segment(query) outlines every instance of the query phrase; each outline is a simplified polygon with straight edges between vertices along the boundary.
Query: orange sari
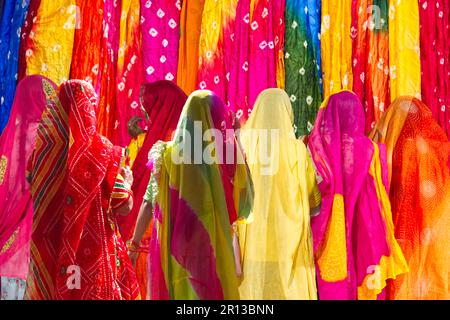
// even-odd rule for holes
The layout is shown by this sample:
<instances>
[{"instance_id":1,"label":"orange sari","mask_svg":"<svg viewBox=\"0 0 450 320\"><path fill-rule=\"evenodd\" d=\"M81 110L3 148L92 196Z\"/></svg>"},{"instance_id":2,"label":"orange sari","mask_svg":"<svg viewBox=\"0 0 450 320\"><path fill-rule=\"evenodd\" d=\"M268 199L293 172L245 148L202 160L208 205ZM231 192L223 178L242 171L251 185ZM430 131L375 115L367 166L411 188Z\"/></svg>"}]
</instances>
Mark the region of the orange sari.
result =
<instances>
[{"instance_id":1,"label":"orange sari","mask_svg":"<svg viewBox=\"0 0 450 320\"><path fill-rule=\"evenodd\" d=\"M449 299L449 277L450 257L448 248L450 247L450 215L450 172L449 167L450 145L445 133L436 122L427 106L418 99L410 97L402 97L395 100L372 132L371 137L375 142L386 143L388 154L390 193L396 238L400 245L410 268L410 272L389 283L387 292L390 299L401 300Z\"/></svg>"}]
</instances>

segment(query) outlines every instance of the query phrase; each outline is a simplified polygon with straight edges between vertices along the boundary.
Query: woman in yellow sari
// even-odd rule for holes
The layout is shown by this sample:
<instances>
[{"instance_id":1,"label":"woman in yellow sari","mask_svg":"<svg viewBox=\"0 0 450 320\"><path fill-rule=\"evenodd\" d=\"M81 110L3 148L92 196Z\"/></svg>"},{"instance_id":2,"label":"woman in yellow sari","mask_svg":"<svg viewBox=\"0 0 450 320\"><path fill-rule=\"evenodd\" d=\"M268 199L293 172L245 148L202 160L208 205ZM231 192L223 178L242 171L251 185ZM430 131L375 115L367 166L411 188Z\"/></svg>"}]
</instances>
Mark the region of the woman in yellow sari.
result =
<instances>
[{"instance_id":1,"label":"woman in yellow sari","mask_svg":"<svg viewBox=\"0 0 450 320\"><path fill-rule=\"evenodd\" d=\"M310 209L319 207L320 195L316 184L313 166L305 145L295 137L293 126L293 110L288 96L282 89L267 89L260 94L256 102L252 113L241 133L241 141L246 154L255 189L255 199L252 214L251 223L238 226L242 260L243 274L240 286L241 299L317 299L314 261L310 223Z\"/></svg>"}]
</instances>

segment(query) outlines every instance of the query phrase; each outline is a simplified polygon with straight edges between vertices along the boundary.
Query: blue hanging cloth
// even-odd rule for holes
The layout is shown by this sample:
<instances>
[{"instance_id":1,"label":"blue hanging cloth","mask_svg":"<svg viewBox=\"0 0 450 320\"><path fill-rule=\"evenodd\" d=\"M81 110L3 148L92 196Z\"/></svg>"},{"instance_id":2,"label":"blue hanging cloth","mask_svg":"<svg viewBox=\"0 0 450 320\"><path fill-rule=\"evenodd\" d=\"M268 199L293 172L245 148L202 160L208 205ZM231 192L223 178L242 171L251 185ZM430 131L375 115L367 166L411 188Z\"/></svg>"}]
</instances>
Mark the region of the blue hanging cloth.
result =
<instances>
[{"instance_id":1,"label":"blue hanging cloth","mask_svg":"<svg viewBox=\"0 0 450 320\"><path fill-rule=\"evenodd\" d=\"M0 25L0 135L8 121L9 116L15 93L17 83L18 61L21 31L29 6L30 0L18 0L14 1L1 1L2 11Z\"/></svg>"}]
</instances>

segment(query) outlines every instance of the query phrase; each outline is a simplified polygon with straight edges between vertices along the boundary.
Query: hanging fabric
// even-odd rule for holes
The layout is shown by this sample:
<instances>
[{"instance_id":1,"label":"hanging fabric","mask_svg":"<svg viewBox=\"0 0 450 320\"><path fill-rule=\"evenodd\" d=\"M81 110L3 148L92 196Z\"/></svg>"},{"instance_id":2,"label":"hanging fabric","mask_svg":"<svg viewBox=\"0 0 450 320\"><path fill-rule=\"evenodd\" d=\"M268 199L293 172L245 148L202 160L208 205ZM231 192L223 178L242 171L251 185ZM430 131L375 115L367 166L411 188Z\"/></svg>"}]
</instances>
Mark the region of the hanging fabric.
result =
<instances>
[{"instance_id":1,"label":"hanging fabric","mask_svg":"<svg viewBox=\"0 0 450 320\"><path fill-rule=\"evenodd\" d=\"M389 0L389 53L390 75L390 84L391 102L400 96L407 95L413 96L419 99L421 98L421 74L420 51L419 16L418 1L400 0Z\"/></svg>"},{"instance_id":2,"label":"hanging fabric","mask_svg":"<svg viewBox=\"0 0 450 320\"><path fill-rule=\"evenodd\" d=\"M294 126L297 137L309 134L313 127L318 110L322 101L321 87L322 75L321 76L320 42L321 3L317 0L286 0L286 39L285 52L286 82L285 87L292 103L294 114Z\"/></svg>"},{"instance_id":3,"label":"hanging fabric","mask_svg":"<svg viewBox=\"0 0 450 320\"><path fill-rule=\"evenodd\" d=\"M321 48L322 60L323 84L324 98L343 89L351 89L353 85L352 62L351 16L352 4L350 0L322 0L322 7L321 34Z\"/></svg>"},{"instance_id":4,"label":"hanging fabric","mask_svg":"<svg viewBox=\"0 0 450 320\"><path fill-rule=\"evenodd\" d=\"M353 90L361 100L365 109L366 121L366 132L369 132L375 125L389 105L390 101L389 86L389 35L388 0L354 0L352 3L352 20L353 56L353 73L354 77Z\"/></svg>"}]
</instances>

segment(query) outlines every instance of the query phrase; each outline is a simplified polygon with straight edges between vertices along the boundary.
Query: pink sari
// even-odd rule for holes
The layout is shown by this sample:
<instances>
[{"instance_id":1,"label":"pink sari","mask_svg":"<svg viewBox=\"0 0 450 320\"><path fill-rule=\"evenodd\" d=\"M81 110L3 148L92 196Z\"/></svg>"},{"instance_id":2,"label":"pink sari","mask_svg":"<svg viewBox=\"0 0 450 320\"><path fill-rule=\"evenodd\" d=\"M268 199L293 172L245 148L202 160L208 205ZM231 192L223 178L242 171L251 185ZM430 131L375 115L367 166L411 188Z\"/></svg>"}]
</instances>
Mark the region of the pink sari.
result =
<instances>
[{"instance_id":1,"label":"pink sari","mask_svg":"<svg viewBox=\"0 0 450 320\"><path fill-rule=\"evenodd\" d=\"M154 1L141 0L141 18L142 38L143 60L146 81L151 82L163 79L176 82L177 69L178 65L178 44L180 36L180 26L179 28L181 9L181 1L170 1L172 2L158 0Z\"/></svg>"},{"instance_id":2,"label":"pink sari","mask_svg":"<svg viewBox=\"0 0 450 320\"><path fill-rule=\"evenodd\" d=\"M311 220L317 269L319 299L328 300L380 299L384 297L383 289L386 285L386 280L394 278L407 270L406 262L394 237L392 218L388 195L388 179L385 147L373 143L364 135L365 129L364 110L356 95L350 92L341 92L331 96L320 109L315 126L309 140L309 146L317 170L319 186L322 196L322 205L320 214Z\"/></svg>"},{"instance_id":3,"label":"pink sari","mask_svg":"<svg viewBox=\"0 0 450 320\"><path fill-rule=\"evenodd\" d=\"M449 27L450 23L450 0L419 0L420 30L421 54L422 82L422 98L424 103L431 109L433 116L446 133L448 138L450 138L450 37L450 31Z\"/></svg>"},{"instance_id":4,"label":"pink sari","mask_svg":"<svg viewBox=\"0 0 450 320\"><path fill-rule=\"evenodd\" d=\"M251 0L244 0L238 2L235 25L234 41L235 45L232 57L231 69L229 87L229 106L242 122L246 120L251 112L251 108L260 92L268 88L272 88L277 86L277 73L279 68L279 47L284 29L280 23L284 20L276 15L281 9L279 4L265 0L249 1Z\"/></svg>"},{"instance_id":5,"label":"pink sari","mask_svg":"<svg viewBox=\"0 0 450 320\"><path fill-rule=\"evenodd\" d=\"M0 276L24 279L27 277L30 254L29 245L33 215L33 210L29 185L26 180L27 170L27 163L34 148L36 132L42 113L46 106L46 97L45 88L57 89L55 84L45 77L39 76L30 76L24 78L18 85L9 121L0 139Z\"/></svg>"}]
</instances>

